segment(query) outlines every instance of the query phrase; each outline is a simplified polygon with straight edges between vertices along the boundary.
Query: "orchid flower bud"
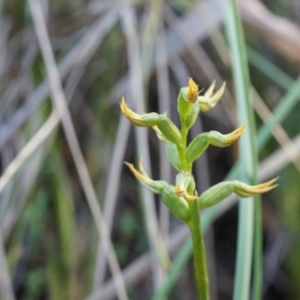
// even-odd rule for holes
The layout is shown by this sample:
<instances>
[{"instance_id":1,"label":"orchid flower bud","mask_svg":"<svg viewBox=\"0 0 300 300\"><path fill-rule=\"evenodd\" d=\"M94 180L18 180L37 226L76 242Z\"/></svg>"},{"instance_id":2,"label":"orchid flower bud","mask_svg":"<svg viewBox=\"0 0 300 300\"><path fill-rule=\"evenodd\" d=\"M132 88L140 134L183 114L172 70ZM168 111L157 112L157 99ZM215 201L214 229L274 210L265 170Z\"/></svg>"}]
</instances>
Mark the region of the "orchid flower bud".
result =
<instances>
[{"instance_id":1,"label":"orchid flower bud","mask_svg":"<svg viewBox=\"0 0 300 300\"><path fill-rule=\"evenodd\" d=\"M177 104L177 108L180 118L180 119L184 119L185 116L189 113L192 108L194 103L197 101L199 92L197 84L194 82L192 78L188 78L188 86L186 87L181 88L181 89L178 96Z\"/></svg>"},{"instance_id":2,"label":"orchid flower bud","mask_svg":"<svg viewBox=\"0 0 300 300\"><path fill-rule=\"evenodd\" d=\"M135 113L126 105L124 96L121 101L120 105L122 112L126 118L134 124L141 127L150 127L157 126L166 138L172 142L176 144L180 143L181 139L181 134L179 130L173 122L168 118L164 115L160 115L156 113L152 113L144 114L140 115Z\"/></svg>"},{"instance_id":3,"label":"orchid flower bud","mask_svg":"<svg viewBox=\"0 0 300 300\"><path fill-rule=\"evenodd\" d=\"M216 131L211 131L207 133L203 133L197 136L190 144L187 149L186 154L186 161L191 162L198 158L206 150L209 145L213 145L219 147L226 147L238 140L244 131L247 124L247 122L241 126L231 133L230 134L224 135Z\"/></svg>"},{"instance_id":4,"label":"orchid flower bud","mask_svg":"<svg viewBox=\"0 0 300 300\"><path fill-rule=\"evenodd\" d=\"M184 197L187 200L195 200L199 197L192 195L191 196L188 192L188 189L194 191L195 187L195 184L194 179L191 173L185 172L180 172L176 177L176 185L175 190L176 194L180 197Z\"/></svg>"},{"instance_id":5,"label":"orchid flower bud","mask_svg":"<svg viewBox=\"0 0 300 300\"><path fill-rule=\"evenodd\" d=\"M186 97L189 103L195 103L198 97L199 92L197 84L194 82L192 78L189 78L188 81L188 89Z\"/></svg>"},{"instance_id":6,"label":"orchid flower bud","mask_svg":"<svg viewBox=\"0 0 300 300\"><path fill-rule=\"evenodd\" d=\"M218 203L233 193L235 193L241 197L249 197L267 192L271 190L277 186L277 184L274 184L278 177L267 182L257 185L251 186L239 181L226 181L215 185L204 192L199 198L200 208L206 208L214 205Z\"/></svg>"},{"instance_id":7,"label":"orchid flower bud","mask_svg":"<svg viewBox=\"0 0 300 300\"><path fill-rule=\"evenodd\" d=\"M175 216L182 222L187 223L190 219L190 215L188 205L186 201L183 197L178 197L175 191L175 187L171 185L164 181L155 181L149 178L143 168L142 164L142 160L140 158L139 165L139 171L135 169L133 165L129 163L125 163L133 173L137 179L141 182L142 185L156 194L160 194L162 199L164 203Z\"/></svg>"}]
</instances>

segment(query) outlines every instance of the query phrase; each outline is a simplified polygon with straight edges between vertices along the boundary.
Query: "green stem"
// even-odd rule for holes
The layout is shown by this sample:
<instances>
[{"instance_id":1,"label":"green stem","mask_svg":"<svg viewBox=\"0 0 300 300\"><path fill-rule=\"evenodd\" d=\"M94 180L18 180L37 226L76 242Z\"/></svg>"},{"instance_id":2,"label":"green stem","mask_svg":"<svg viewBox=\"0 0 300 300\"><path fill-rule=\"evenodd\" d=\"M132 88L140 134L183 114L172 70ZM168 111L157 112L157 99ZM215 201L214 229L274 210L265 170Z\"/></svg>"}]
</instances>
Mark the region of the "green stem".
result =
<instances>
[{"instance_id":1,"label":"green stem","mask_svg":"<svg viewBox=\"0 0 300 300\"><path fill-rule=\"evenodd\" d=\"M181 132L181 142L180 146L176 147L178 148L179 155L182 165L182 171L189 172L191 173L191 163L187 163L185 157L187 145L187 140L188 130L184 127L182 125Z\"/></svg>"},{"instance_id":2,"label":"green stem","mask_svg":"<svg viewBox=\"0 0 300 300\"><path fill-rule=\"evenodd\" d=\"M189 225L190 230L193 242L194 267L195 271L196 282L199 296L199 299L204 300L209 300L209 284L207 268L206 259L205 247L201 227L201 223L199 210L199 206L197 201L189 201L189 207L191 215L191 221Z\"/></svg>"},{"instance_id":3,"label":"green stem","mask_svg":"<svg viewBox=\"0 0 300 300\"><path fill-rule=\"evenodd\" d=\"M193 243L194 267L197 287L200 300L209 300L209 284L207 268L206 259L205 247L201 227L200 212L198 201L188 201L189 208L191 217L191 220L188 225L189 225ZM192 174L192 163L187 163L185 158L187 146L187 142L188 128L184 127L184 122L181 121L181 143L178 149L180 158L182 165L183 171L188 172ZM194 180L190 184L187 190L189 194L194 194L195 184Z\"/></svg>"}]
</instances>

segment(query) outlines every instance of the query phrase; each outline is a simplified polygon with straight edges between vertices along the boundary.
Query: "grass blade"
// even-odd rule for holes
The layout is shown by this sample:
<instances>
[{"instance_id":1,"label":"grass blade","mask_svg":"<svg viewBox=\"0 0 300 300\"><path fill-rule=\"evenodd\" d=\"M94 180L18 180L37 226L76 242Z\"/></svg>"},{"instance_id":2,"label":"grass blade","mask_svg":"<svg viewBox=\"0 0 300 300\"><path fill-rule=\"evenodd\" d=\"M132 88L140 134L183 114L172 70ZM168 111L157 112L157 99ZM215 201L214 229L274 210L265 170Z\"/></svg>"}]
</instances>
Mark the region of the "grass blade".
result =
<instances>
[{"instance_id":1,"label":"grass blade","mask_svg":"<svg viewBox=\"0 0 300 300\"><path fill-rule=\"evenodd\" d=\"M249 128L242 137L239 144L240 159L241 163L239 172L241 180L247 183L254 184L257 180L257 155L255 141L255 133L254 114L250 102L250 83L242 25L238 12L237 4L235 0L224 2L224 6L227 34L228 40L232 55L232 64L238 112L238 123L242 124L247 117L249 121ZM253 231L255 227L255 240L256 244L254 253L256 262L255 267L255 274L259 280L254 282L256 282L256 286L259 290L259 284L257 284L260 280L262 276L261 261L262 251L260 245L256 240L260 238L261 224L261 219L259 219L261 212L261 206L260 199L256 197L255 202L250 198L240 202L239 207L238 242L236 264L234 288L234 299L239 300L248 299L249 297L251 274L251 270L253 243ZM261 293L261 289L257 293Z\"/></svg>"},{"instance_id":2,"label":"grass blade","mask_svg":"<svg viewBox=\"0 0 300 300\"><path fill-rule=\"evenodd\" d=\"M53 52L45 22L41 6L38 0L30 0L29 5L31 14L35 27L37 36L48 75L51 88L53 95L53 104L60 115L63 128L78 172L85 195L101 239L105 245L106 253L116 286L119 298L124 300L128 299L127 293L120 270L120 268L113 246L108 234L106 224L103 218L102 212L99 206L96 193L92 184L84 158L80 148L75 130L63 90Z\"/></svg>"},{"instance_id":3,"label":"grass blade","mask_svg":"<svg viewBox=\"0 0 300 300\"><path fill-rule=\"evenodd\" d=\"M127 42L128 59L130 71L130 78L131 96L135 100L136 109L139 113L145 111L144 100L144 95L142 79L141 56L140 56L138 35L135 24L136 24L136 17L131 7L128 6L123 8L121 18L122 25L124 26L124 32ZM165 268L169 268L170 260L164 242L160 233L155 210L153 195L148 191L144 189L141 189L141 197L143 201L143 205L148 236L149 236L149 242L154 256L156 256L161 265ZM148 142L147 131L142 128L135 128L136 137L138 149L138 152L143 155L143 161L145 168L151 177L149 172L151 169L149 148L148 147ZM153 274L156 274L156 266L153 264ZM154 282L157 280L154 277Z\"/></svg>"},{"instance_id":4,"label":"grass blade","mask_svg":"<svg viewBox=\"0 0 300 300\"><path fill-rule=\"evenodd\" d=\"M292 78L266 59L260 54L251 48L247 46L247 54L249 62L277 84L283 88L288 89L292 86L293 82L293 78Z\"/></svg>"},{"instance_id":5,"label":"grass blade","mask_svg":"<svg viewBox=\"0 0 300 300\"><path fill-rule=\"evenodd\" d=\"M257 135L257 139L260 150L261 149L265 146L270 137L270 133L275 126L283 121L291 111L294 107L300 98L300 75L285 95L280 101L280 102L274 110L273 113L273 118L268 121L258 132Z\"/></svg>"}]
</instances>

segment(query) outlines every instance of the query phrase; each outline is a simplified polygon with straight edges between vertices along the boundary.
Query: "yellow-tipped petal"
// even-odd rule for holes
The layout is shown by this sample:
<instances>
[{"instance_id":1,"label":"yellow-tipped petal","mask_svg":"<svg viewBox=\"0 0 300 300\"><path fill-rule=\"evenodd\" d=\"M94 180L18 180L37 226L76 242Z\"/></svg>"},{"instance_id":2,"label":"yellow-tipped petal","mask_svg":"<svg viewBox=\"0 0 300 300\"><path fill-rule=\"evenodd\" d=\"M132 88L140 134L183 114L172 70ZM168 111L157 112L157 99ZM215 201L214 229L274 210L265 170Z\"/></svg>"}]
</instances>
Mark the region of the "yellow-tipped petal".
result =
<instances>
[{"instance_id":1,"label":"yellow-tipped petal","mask_svg":"<svg viewBox=\"0 0 300 300\"><path fill-rule=\"evenodd\" d=\"M121 110L124 116L130 121L134 124L138 126L142 126L141 119L141 115L135 113L130 109L128 107L125 101L125 99L123 96L122 99L120 103Z\"/></svg>"},{"instance_id":2,"label":"yellow-tipped petal","mask_svg":"<svg viewBox=\"0 0 300 300\"><path fill-rule=\"evenodd\" d=\"M125 101L125 97L122 97L120 104L121 110L124 116L130 121L134 124L141 127L151 127L156 125L159 123L160 119L159 115L155 113L144 114L142 115L136 113L129 109Z\"/></svg>"},{"instance_id":3,"label":"yellow-tipped petal","mask_svg":"<svg viewBox=\"0 0 300 300\"><path fill-rule=\"evenodd\" d=\"M277 181L278 177L267 182L252 186L236 181L234 185L234 190L236 194L242 197L248 197L267 192L273 189L279 185L277 184L273 184Z\"/></svg>"},{"instance_id":4,"label":"yellow-tipped petal","mask_svg":"<svg viewBox=\"0 0 300 300\"><path fill-rule=\"evenodd\" d=\"M244 124L232 132L228 134L224 135L216 131L212 131L208 133L207 138L209 144L219 147L226 147L238 140L245 130L248 122L247 120Z\"/></svg>"},{"instance_id":5,"label":"yellow-tipped petal","mask_svg":"<svg viewBox=\"0 0 300 300\"><path fill-rule=\"evenodd\" d=\"M205 96L200 96L199 95L198 100L200 104L200 111L205 112L209 110L215 106L221 98L225 90L226 84L225 82L224 82L219 90L215 93L213 93L213 90L215 86L215 82L213 82L207 91L204 95Z\"/></svg>"},{"instance_id":6,"label":"yellow-tipped petal","mask_svg":"<svg viewBox=\"0 0 300 300\"><path fill-rule=\"evenodd\" d=\"M206 92L205 91L204 97L206 97L210 98L213 94L213 93L215 86L216 83L215 80L214 80Z\"/></svg>"},{"instance_id":7,"label":"yellow-tipped petal","mask_svg":"<svg viewBox=\"0 0 300 300\"><path fill-rule=\"evenodd\" d=\"M192 78L189 78L188 81L188 87L187 98L189 102L194 103L195 103L198 97L198 94L199 92L197 84L194 82Z\"/></svg>"},{"instance_id":8,"label":"yellow-tipped petal","mask_svg":"<svg viewBox=\"0 0 300 300\"><path fill-rule=\"evenodd\" d=\"M246 121L246 122L231 133L228 136L228 137L231 141L229 142L232 143L238 140L240 137L244 132L248 123L248 121Z\"/></svg>"},{"instance_id":9,"label":"yellow-tipped petal","mask_svg":"<svg viewBox=\"0 0 300 300\"><path fill-rule=\"evenodd\" d=\"M187 200L192 201L198 199L198 197L193 195L188 194L183 188L182 190L182 187L178 185L176 185L175 189L175 193L176 193L178 197L182 197L186 199Z\"/></svg>"},{"instance_id":10,"label":"yellow-tipped petal","mask_svg":"<svg viewBox=\"0 0 300 300\"><path fill-rule=\"evenodd\" d=\"M181 172L176 176L176 180L175 193L176 193L178 197L183 197L187 200L194 200L199 198L197 196L191 195L187 192L188 187L192 184L193 185L194 184L194 180L192 175L189 173L185 172ZM193 187L190 188L194 189Z\"/></svg>"},{"instance_id":11,"label":"yellow-tipped petal","mask_svg":"<svg viewBox=\"0 0 300 300\"><path fill-rule=\"evenodd\" d=\"M125 101L125 99L123 96L120 103L120 106L121 110L124 115L124 116L128 117L127 116L132 114L133 113L128 107Z\"/></svg>"},{"instance_id":12,"label":"yellow-tipped petal","mask_svg":"<svg viewBox=\"0 0 300 300\"><path fill-rule=\"evenodd\" d=\"M133 165L134 164L127 163L129 162L124 162L128 167L137 179L141 182L146 182L148 178L146 177L145 176L145 175L137 171Z\"/></svg>"},{"instance_id":13,"label":"yellow-tipped petal","mask_svg":"<svg viewBox=\"0 0 300 300\"><path fill-rule=\"evenodd\" d=\"M254 186L252 186L248 189L254 192L263 193L260 191L266 192L272 189L278 185L279 184L274 184L278 179L278 177L277 177L273 179L264 183L259 184Z\"/></svg>"},{"instance_id":14,"label":"yellow-tipped petal","mask_svg":"<svg viewBox=\"0 0 300 300\"><path fill-rule=\"evenodd\" d=\"M124 162L129 168L134 175L139 181L140 183L148 189L155 193L156 193L160 194L163 190L167 183L163 181L157 181L150 179L144 170L142 164L142 159L140 159L139 163L139 167L140 171L136 170L134 166L131 164L127 162Z\"/></svg>"}]
</instances>

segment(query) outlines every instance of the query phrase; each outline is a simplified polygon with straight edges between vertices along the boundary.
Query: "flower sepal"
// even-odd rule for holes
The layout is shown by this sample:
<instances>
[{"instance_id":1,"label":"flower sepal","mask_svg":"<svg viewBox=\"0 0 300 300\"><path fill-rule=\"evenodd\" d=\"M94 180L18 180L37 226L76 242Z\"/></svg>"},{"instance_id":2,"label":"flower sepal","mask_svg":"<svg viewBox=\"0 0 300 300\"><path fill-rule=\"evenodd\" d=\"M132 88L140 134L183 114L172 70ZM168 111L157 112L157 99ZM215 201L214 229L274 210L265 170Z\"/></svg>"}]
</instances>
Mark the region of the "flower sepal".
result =
<instances>
[{"instance_id":1,"label":"flower sepal","mask_svg":"<svg viewBox=\"0 0 300 300\"><path fill-rule=\"evenodd\" d=\"M199 90L197 84L192 80L194 79L190 78L188 80L188 86L186 87L181 88L178 97L177 104L177 108L180 118L183 119L189 113L192 108L194 103L196 102L198 98Z\"/></svg>"},{"instance_id":2,"label":"flower sepal","mask_svg":"<svg viewBox=\"0 0 300 300\"><path fill-rule=\"evenodd\" d=\"M142 185L154 193L159 194L163 191L163 189L169 184L165 181L159 180L160 181L155 181L150 178L144 170L142 164L142 158L140 158L139 163L139 171L135 169L135 167L131 164L127 162L125 162L125 163L137 179Z\"/></svg>"},{"instance_id":3,"label":"flower sepal","mask_svg":"<svg viewBox=\"0 0 300 300\"><path fill-rule=\"evenodd\" d=\"M226 86L225 82L224 82L219 90L215 93L213 92L215 87L215 81L213 81L213 82L207 91L204 95L205 96L200 96L198 97L198 101L200 105L200 111L202 112L206 112L215 106L221 98L225 90L225 86Z\"/></svg>"},{"instance_id":4,"label":"flower sepal","mask_svg":"<svg viewBox=\"0 0 300 300\"><path fill-rule=\"evenodd\" d=\"M226 181L215 185L204 192L199 198L199 202L200 208L205 208L210 207L217 204L230 195L234 193L241 197L249 197L264 193L269 191L273 189L278 185L275 183L278 178L275 178L271 180L261 184L252 186L236 180L234 181Z\"/></svg>"},{"instance_id":5,"label":"flower sepal","mask_svg":"<svg viewBox=\"0 0 300 300\"><path fill-rule=\"evenodd\" d=\"M175 187L171 185L164 181L157 181L150 179L144 170L142 165L142 161L140 158L139 165L139 171L135 169L133 165L129 163L125 163L140 182L143 186L155 193L160 195L163 202L174 215L176 217L182 222L187 223L190 221L190 214L188 205L186 201L183 197L178 196L175 191Z\"/></svg>"},{"instance_id":6,"label":"flower sepal","mask_svg":"<svg viewBox=\"0 0 300 300\"><path fill-rule=\"evenodd\" d=\"M166 115L167 114L160 115L156 113L138 114L129 109L125 101L124 96L120 103L121 110L124 116L130 121L134 124L141 127L152 127L157 126L164 136L173 143L178 144L181 142L181 134L179 130L176 126Z\"/></svg>"},{"instance_id":7,"label":"flower sepal","mask_svg":"<svg viewBox=\"0 0 300 300\"><path fill-rule=\"evenodd\" d=\"M180 172L176 177L176 185L175 190L176 194L180 197L184 197L187 200L195 200L199 197L198 196L192 195L187 191L192 191L192 193L194 192L195 188L195 182L193 177L191 173L187 172Z\"/></svg>"},{"instance_id":8,"label":"flower sepal","mask_svg":"<svg viewBox=\"0 0 300 300\"><path fill-rule=\"evenodd\" d=\"M216 131L212 131L198 135L190 144L187 149L186 154L186 159L189 163L193 161L203 154L203 153L207 148L210 144L211 145L219 147L226 147L238 140L245 130L245 128L247 124L247 122L229 134L224 135Z\"/></svg>"}]
</instances>

